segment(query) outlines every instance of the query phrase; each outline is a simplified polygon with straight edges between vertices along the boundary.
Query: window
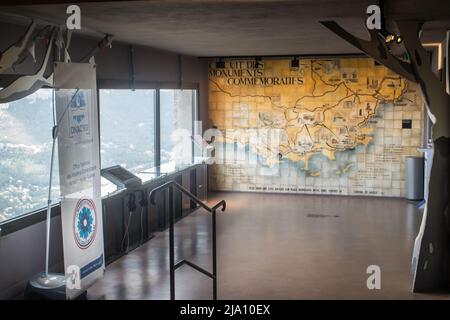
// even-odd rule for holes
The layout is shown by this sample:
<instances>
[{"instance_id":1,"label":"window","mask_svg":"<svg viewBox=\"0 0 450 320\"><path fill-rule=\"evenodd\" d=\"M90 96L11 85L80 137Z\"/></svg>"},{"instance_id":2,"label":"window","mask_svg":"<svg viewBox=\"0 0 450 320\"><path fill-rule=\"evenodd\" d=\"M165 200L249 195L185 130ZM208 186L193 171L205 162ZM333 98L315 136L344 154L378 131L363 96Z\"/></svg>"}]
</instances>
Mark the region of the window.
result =
<instances>
[{"instance_id":1,"label":"window","mask_svg":"<svg viewBox=\"0 0 450 320\"><path fill-rule=\"evenodd\" d=\"M13 218L38 209L43 208L47 205L48 189L51 156L53 117L52 89L40 89L33 94L20 100L0 105L0 222ZM59 201L59 182L57 151L55 157L52 193L54 201Z\"/></svg>"},{"instance_id":2,"label":"window","mask_svg":"<svg viewBox=\"0 0 450 320\"><path fill-rule=\"evenodd\" d=\"M161 138L161 163L166 163L172 161L183 163L190 163L192 160L192 142L191 137L193 133L193 122L196 116L197 107L196 94L196 90L160 90Z\"/></svg>"},{"instance_id":3,"label":"window","mask_svg":"<svg viewBox=\"0 0 450 320\"><path fill-rule=\"evenodd\" d=\"M192 140L193 122L197 116L197 90L151 90L103 89L99 91L100 121L101 164L104 168L115 165L122 165L135 174L155 166L156 144L156 122L155 113L157 97L159 93L160 125L159 139L161 148L159 153L161 164L173 161L192 161ZM52 141L53 113L52 89L39 89L36 93L17 101L0 105L0 222L43 208L47 203ZM58 202L60 197L59 186L58 152L55 152L52 194L53 202Z\"/></svg>"},{"instance_id":4,"label":"window","mask_svg":"<svg viewBox=\"0 0 450 320\"><path fill-rule=\"evenodd\" d=\"M115 165L121 165L134 173L138 173L155 165L155 145L154 141L155 131L155 119L154 115L155 99L155 90L129 90L121 89L111 90L101 89L99 99L100 107L100 131L101 153L101 166L103 168Z\"/></svg>"}]
</instances>

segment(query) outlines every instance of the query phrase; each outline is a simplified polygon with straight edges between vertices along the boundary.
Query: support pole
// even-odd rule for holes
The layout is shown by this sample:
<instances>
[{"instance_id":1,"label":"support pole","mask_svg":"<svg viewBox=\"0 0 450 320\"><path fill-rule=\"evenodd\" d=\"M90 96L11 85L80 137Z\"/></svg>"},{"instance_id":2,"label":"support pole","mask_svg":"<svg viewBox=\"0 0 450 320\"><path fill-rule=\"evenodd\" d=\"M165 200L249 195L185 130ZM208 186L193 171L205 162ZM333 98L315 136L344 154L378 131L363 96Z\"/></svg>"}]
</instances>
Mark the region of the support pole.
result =
<instances>
[{"instance_id":1,"label":"support pole","mask_svg":"<svg viewBox=\"0 0 450 320\"><path fill-rule=\"evenodd\" d=\"M48 196L47 205L46 228L46 248L45 271L45 276L48 277L49 272L49 268L50 238L51 215L51 209L52 197L51 193L52 187L52 182L54 162L54 158L56 139L56 127L54 127L53 132L52 150L51 157L50 172L49 183Z\"/></svg>"}]
</instances>

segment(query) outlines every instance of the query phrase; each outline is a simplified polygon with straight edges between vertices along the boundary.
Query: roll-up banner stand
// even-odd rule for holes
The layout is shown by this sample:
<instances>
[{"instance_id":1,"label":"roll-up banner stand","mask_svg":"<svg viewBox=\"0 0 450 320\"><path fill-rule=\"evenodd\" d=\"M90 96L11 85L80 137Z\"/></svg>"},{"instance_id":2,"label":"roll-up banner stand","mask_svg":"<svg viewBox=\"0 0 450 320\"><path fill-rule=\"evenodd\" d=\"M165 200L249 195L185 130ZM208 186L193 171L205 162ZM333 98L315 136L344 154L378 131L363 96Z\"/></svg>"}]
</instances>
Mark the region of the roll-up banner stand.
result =
<instances>
[{"instance_id":1,"label":"roll-up banner stand","mask_svg":"<svg viewBox=\"0 0 450 320\"><path fill-rule=\"evenodd\" d=\"M61 197L61 209L64 261L66 277L66 295L68 299L73 299L82 293L98 279L102 276L105 268L104 259L103 229L100 180L98 114L96 88L96 72L95 65L90 63L63 63L57 62L54 68L56 118L59 122L58 143L59 170Z\"/></svg>"}]
</instances>

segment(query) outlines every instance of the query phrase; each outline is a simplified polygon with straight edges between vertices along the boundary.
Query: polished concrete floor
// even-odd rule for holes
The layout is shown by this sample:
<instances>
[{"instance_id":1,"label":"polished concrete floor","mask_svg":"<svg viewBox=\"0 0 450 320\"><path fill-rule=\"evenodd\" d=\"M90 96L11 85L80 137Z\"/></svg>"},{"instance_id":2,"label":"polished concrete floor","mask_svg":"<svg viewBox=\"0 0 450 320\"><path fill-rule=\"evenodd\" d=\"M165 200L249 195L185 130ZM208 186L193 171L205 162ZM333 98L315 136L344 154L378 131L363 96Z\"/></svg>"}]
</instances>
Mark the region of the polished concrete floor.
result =
<instances>
[{"instance_id":1,"label":"polished concrete floor","mask_svg":"<svg viewBox=\"0 0 450 320\"><path fill-rule=\"evenodd\" d=\"M412 204L400 199L357 197L231 193L210 194L209 206L224 198L227 202L227 212L218 214L218 299L375 299L448 298L447 296L416 294L411 293L410 259L414 241L420 224L422 213ZM89 297L93 299L169 299L168 240L168 231L156 234L155 238L108 266L104 278L89 289ZM200 209L176 224L176 260L185 258L211 271L210 228L210 216L205 210ZM176 299L210 299L212 295L212 281L186 265L176 271ZM366 283L368 275L365 271L369 265L378 265L381 269L381 290L368 290Z\"/></svg>"}]
</instances>

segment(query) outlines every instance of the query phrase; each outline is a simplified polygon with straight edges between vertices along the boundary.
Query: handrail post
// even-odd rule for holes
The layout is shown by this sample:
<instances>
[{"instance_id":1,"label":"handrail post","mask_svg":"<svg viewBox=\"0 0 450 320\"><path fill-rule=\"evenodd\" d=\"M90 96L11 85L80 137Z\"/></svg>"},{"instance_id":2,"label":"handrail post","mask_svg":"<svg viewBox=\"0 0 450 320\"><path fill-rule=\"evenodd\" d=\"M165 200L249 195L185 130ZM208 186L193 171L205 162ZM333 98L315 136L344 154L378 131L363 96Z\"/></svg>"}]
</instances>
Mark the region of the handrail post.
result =
<instances>
[{"instance_id":1,"label":"handrail post","mask_svg":"<svg viewBox=\"0 0 450 320\"><path fill-rule=\"evenodd\" d=\"M216 246L216 209L212 210L212 256L213 262L212 260L213 276L213 300L217 300L217 267Z\"/></svg>"},{"instance_id":2,"label":"handrail post","mask_svg":"<svg viewBox=\"0 0 450 320\"><path fill-rule=\"evenodd\" d=\"M173 195L174 189L172 185L168 188L169 196L169 237L170 255L169 259L170 269L170 299L175 301L175 268L174 245L174 193Z\"/></svg>"},{"instance_id":3,"label":"handrail post","mask_svg":"<svg viewBox=\"0 0 450 320\"><path fill-rule=\"evenodd\" d=\"M226 211L226 202L223 200L219 202L211 208L209 207L196 197L180 185L174 181L170 181L156 188L149 193L150 202L154 205L156 205L155 194L163 189L169 193L168 201L169 221L169 238L170 254L169 258L170 278L170 299L175 301L175 270L182 265L186 264L213 279L213 300L217 300L217 260L216 217L217 209L221 207L221 211ZM175 264L175 244L174 237L175 211L175 200L174 193L176 190L184 193L206 210L212 214L212 273L211 273L187 260L183 260Z\"/></svg>"}]
</instances>

